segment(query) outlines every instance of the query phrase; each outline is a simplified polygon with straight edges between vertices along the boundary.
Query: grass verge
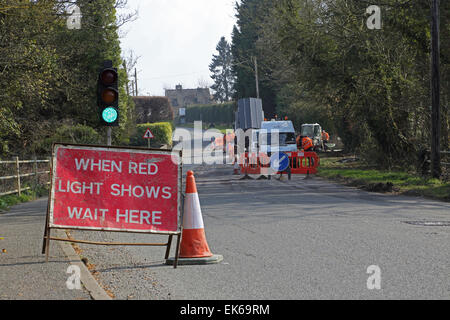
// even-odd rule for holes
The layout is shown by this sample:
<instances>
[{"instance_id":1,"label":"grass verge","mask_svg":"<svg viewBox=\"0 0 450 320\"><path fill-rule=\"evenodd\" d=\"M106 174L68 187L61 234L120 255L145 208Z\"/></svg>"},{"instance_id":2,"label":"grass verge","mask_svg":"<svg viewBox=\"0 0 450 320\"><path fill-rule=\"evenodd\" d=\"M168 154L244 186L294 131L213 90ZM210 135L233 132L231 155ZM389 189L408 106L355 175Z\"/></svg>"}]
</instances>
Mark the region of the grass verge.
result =
<instances>
[{"instance_id":1,"label":"grass verge","mask_svg":"<svg viewBox=\"0 0 450 320\"><path fill-rule=\"evenodd\" d=\"M215 129L219 130L222 134L226 134L227 132L225 131L229 130L233 130L233 125L231 124L215 124L214 127L209 128L210 124L210 123L203 122L202 125L202 129L205 130L211 129ZM192 123L186 123L184 124L178 124L177 127L182 128L194 128L194 124Z\"/></svg>"},{"instance_id":2,"label":"grass verge","mask_svg":"<svg viewBox=\"0 0 450 320\"><path fill-rule=\"evenodd\" d=\"M0 213L6 211L8 211L10 207L18 204L26 202L35 200L40 197L47 195L48 195L48 189L44 187L40 186L35 190L26 190L22 192L20 196L16 194L9 195L3 196L0 197Z\"/></svg>"},{"instance_id":3,"label":"grass verge","mask_svg":"<svg viewBox=\"0 0 450 320\"><path fill-rule=\"evenodd\" d=\"M404 171L393 171L381 170L367 166L358 161L341 161L350 158L334 157L321 157L321 161L318 170L318 176L334 180L344 184L354 186L365 190L377 192L388 192L400 194L422 196L429 198L450 202L450 182L440 181L442 180L423 177Z\"/></svg>"}]
</instances>

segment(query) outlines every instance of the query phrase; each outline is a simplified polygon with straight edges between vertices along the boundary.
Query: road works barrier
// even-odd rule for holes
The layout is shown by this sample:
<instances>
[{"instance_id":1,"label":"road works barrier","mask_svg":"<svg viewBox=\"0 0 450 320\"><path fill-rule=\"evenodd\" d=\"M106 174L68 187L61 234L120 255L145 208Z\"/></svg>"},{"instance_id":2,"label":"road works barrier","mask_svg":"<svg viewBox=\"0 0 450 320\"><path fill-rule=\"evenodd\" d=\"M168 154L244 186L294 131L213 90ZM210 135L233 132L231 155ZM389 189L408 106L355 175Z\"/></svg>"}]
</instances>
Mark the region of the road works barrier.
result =
<instances>
[{"instance_id":1,"label":"road works barrier","mask_svg":"<svg viewBox=\"0 0 450 320\"><path fill-rule=\"evenodd\" d=\"M247 174L264 175L277 174L285 172L292 174L316 174L320 161L318 155L314 152L307 152L300 151L296 152L284 152L289 158L289 167L284 171L274 171L270 165L270 158L264 153L260 152L259 154L253 153L244 153L242 159L238 160L240 168L241 174L249 175Z\"/></svg>"},{"instance_id":2,"label":"road works barrier","mask_svg":"<svg viewBox=\"0 0 450 320\"><path fill-rule=\"evenodd\" d=\"M234 156L234 146L235 134L233 133L226 133L228 134L224 134L222 138L215 138L212 142L212 146L213 150L218 150L222 149L222 152L230 154L233 158Z\"/></svg>"},{"instance_id":3,"label":"road works barrier","mask_svg":"<svg viewBox=\"0 0 450 320\"><path fill-rule=\"evenodd\" d=\"M187 171L186 186L184 202L183 223L182 237L178 264L206 264L217 263L223 260L222 255L214 255L210 250L206 238L200 204L194 176L193 171ZM166 264L173 264L173 259L167 259Z\"/></svg>"},{"instance_id":4,"label":"road works barrier","mask_svg":"<svg viewBox=\"0 0 450 320\"><path fill-rule=\"evenodd\" d=\"M51 187L46 219L42 253L46 255L46 261L48 261L50 240L99 245L166 246L165 260L168 258L173 236L177 234L177 246L174 267L177 266L181 233L182 171L181 163L182 153L170 150L79 145L69 144L54 144L52 158ZM52 237L51 229L77 229L93 231L106 231L169 235L167 243L126 243L98 242Z\"/></svg>"}]
</instances>

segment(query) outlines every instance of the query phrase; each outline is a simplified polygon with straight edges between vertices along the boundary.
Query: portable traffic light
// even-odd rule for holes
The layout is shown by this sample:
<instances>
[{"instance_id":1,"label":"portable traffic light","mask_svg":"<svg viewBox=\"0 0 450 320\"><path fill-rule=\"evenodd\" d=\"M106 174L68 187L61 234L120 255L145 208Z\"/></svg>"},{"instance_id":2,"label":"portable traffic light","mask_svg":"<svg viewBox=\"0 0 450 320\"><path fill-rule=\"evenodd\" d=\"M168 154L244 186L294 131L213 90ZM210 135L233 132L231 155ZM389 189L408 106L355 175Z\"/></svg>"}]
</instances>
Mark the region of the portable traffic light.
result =
<instances>
[{"instance_id":1,"label":"portable traffic light","mask_svg":"<svg viewBox=\"0 0 450 320\"><path fill-rule=\"evenodd\" d=\"M119 98L118 83L118 75L117 68L113 68L111 61L105 61L103 67L99 73L97 89L97 97L99 109L99 115L101 124L107 126L119 126L119 107L118 102Z\"/></svg>"}]
</instances>

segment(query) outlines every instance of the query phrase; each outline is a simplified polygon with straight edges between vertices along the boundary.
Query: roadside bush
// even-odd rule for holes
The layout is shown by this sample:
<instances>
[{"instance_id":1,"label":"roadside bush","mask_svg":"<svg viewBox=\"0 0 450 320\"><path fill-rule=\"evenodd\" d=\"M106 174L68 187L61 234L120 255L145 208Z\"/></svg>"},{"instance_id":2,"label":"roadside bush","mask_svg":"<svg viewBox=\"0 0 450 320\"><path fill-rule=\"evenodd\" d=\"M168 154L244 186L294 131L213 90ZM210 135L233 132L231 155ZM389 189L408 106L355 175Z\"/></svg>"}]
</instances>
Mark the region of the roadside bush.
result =
<instances>
[{"instance_id":1,"label":"roadside bush","mask_svg":"<svg viewBox=\"0 0 450 320\"><path fill-rule=\"evenodd\" d=\"M230 102L228 103L218 104L196 105L191 105L186 108L186 122L191 123L195 121L201 121L209 123L220 124L230 124L234 122L234 113L236 102Z\"/></svg>"},{"instance_id":2,"label":"roadside bush","mask_svg":"<svg viewBox=\"0 0 450 320\"><path fill-rule=\"evenodd\" d=\"M23 191L21 195L8 195L0 197L0 211L4 211L9 209L9 207L16 205L21 203L30 201L36 198L32 192L30 191Z\"/></svg>"},{"instance_id":3,"label":"roadside bush","mask_svg":"<svg viewBox=\"0 0 450 320\"><path fill-rule=\"evenodd\" d=\"M147 140L143 138L143 137L148 127L155 137L151 139L151 143L152 147L159 147L159 145L166 144L170 147L172 144L172 124L169 122L159 122L157 123L151 123L137 124L135 134L131 138L129 143L133 146L147 146Z\"/></svg>"},{"instance_id":4,"label":"roadside bush","mask_svg":"<svg viewBox=\"0 0 450 320\"><path fill-rule=\"evenodd\" d=\"M57 128L53 135L37 143L36 142L35 150L37 154L50 154L52 145L54 142L65 143L88 144L98 144L101 140L99 133L91 127L84 125L79 124L73 125L64 124L58 128Z\"/></svg>"}]
</instances>

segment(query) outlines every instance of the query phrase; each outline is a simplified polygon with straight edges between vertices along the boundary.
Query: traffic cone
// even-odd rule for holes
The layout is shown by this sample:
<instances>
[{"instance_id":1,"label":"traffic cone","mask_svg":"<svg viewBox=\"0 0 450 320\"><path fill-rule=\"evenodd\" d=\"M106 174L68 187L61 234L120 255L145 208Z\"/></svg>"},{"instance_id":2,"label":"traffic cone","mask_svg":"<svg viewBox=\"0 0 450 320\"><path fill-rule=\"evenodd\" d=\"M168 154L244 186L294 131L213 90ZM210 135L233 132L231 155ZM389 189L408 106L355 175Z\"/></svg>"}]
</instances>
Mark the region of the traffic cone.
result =
<instances>
[{"instance_id":1,"label":"traffic cone","mask_svg":"<svg viewBox=\"0 0 450 320\"><path fill-rule=\"evenodd\" d=\"M206 240L202 215L199 199L194 176L192 171L187 171L186 186L184 205L183 226L178 264L206 264L217 263L223 260L223 256L219 255L214 255L210 250ZM168 259L168 264L173 261L173 259Z\"/></svg>"}]
</instances>

